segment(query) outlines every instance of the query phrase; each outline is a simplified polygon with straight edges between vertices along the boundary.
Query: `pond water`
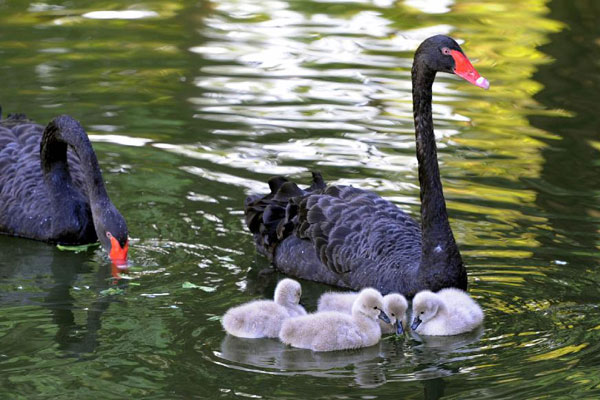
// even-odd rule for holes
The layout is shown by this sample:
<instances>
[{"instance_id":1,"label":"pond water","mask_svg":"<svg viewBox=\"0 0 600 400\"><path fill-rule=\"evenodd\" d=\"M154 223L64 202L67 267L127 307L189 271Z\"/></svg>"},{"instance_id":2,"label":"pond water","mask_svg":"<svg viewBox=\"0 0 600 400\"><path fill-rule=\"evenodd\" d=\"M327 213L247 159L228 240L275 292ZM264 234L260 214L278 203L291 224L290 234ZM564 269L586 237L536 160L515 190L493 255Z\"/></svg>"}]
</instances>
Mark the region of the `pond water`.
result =
<instances>
[{"instance_id":1,"label":"pond water","mask_svg":"<svg viewBox=\"0 0 600 400\"><path fill-rule=\"evenodd\" d=\"M592 398L600 395L600 161L599 105L600 73L600 2L561 0L398 0L299 0L139 1L33 2L0 0L0 102L4 112L23 112L42 124L65 112L80 120L92 138L111 197L129 222L131 271L126 280L113 278L106 255L97 248L76 254L30 240L0 237L0 398L381 398ZM271 297L279 274L269 272L269 261L258 255L243 222L243 201L246 195L267 190L267 178L280 173L308 183L311 170L320 170L328 181L371 189L418 216L419 202L410 89L412 52L423 39L438 32L458 38L479 72L492 82L488 92L441 74L434 87L434 115L442 175L452 226L468 269L470 291L487 313L483 328L470 334L447 338L386 338L378 346L358 351L321 354L288 348L274 340L241 340L225 335L218 318L230 307L255 298ZM302 281L306 306L311 310L326 286Z\"/></svg>"}]
</instances>

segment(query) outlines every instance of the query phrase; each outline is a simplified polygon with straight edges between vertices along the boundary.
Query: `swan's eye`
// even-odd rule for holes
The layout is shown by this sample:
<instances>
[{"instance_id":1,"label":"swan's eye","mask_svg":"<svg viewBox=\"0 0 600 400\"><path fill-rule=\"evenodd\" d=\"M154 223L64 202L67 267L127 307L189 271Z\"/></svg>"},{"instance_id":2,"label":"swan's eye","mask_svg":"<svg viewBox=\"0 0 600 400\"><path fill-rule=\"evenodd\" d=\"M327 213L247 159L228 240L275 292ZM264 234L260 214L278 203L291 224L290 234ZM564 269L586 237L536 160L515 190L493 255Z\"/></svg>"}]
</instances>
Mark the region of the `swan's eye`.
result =
<instances>
[{"instance_id":1,"label":"swan's eye","mask_svg":"<svg viewBox=\"0 0 600 400\"><path fill-rule=\"evenodd\" d=\"M442 48L441 50L444 55L450 55L451 53L450 49L449 49L446 47Z\"/></svg>"},{"instance_id":2,"label":"swan's eye","mask_svg":"<svg viewBox=\"0 0 600 400\"><path fill-rule=\"evenodd\" d=\"M391 316L395 316L395 314L393 313L391 313Z\"/></svg>"},{"instance_id":3,"label":"swan's eye","mask_svg":"<svg viewBox=\"0 0 600 400\"><path fill-rule=\"evenodd\" d=\"M372 307L375 309L377 309L377 306Z\"/></svg>"},{"instance_id":4,"label":"swan's eye","mask_svg":"<svg viewBox=\"0 0 600 400\"><path fill-rule=\"evenodd\" d=\"M112 238L112 234L110 232L106 232L106 237L110 239Z\"/></svg>"},{"instance_id":5,"label":"swan's eye","mask_svg":"<svg viewBox=\"0 0 600 400\"><path fill-rule=\"evenodd\" d=\"M421 311L420 314L424 314L424 311Z\"/></svg>"}]
</instances>

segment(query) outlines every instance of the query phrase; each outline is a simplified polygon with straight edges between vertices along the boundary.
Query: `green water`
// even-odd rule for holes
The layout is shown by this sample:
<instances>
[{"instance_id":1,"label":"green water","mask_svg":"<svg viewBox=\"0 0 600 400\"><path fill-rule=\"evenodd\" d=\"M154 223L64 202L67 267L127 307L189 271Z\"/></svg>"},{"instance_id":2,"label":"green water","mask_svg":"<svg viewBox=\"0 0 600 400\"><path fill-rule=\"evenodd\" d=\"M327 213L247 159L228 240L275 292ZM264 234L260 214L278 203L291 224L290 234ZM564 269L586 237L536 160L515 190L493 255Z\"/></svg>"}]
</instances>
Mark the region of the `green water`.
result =
<instances>
[{"instance_id":1,"label":"green water","mask_svg":"<svg viewBox=\"0 0 600 400\"><path fill-rule=\"evenodd\" d=\"M57 1L50 3L0 0L0 102L5 112L23 112L42 124L65 112L79 119L91 135L111 197L128 221L131 237L130 258L134 267L128 279L113 279L105 254L96 248L76 254L31 241L0 236L0 397L4 399L193 398L477 398L597 398L600 394L600 239L600 108L596 99L600 89L600 2L594 1L549 0L431 1L420 0L292 1L236 0L214 1ZM409 76L413 51L421 40L439 32L458 38L479 72L492 82L488 92L441 74L434 87L434 113L443 181L454 232L469 270L470 291L486 311L483 329L454 338L385 340L378 346L358 351L321 354L288 348L273 340L242 340L224 335L218 319L229 307L255 298L270 297L279 275L263 272L269 263L257 254L242 219L244 196L265 190L268 177L280 173L308 182L310 170L319 169L329 181L373 189L415 216L419 209ZM326 286L302 281L306 306L312 308ZM188 290L186 281L202 287Z\"/></svg>"}]
</instances>

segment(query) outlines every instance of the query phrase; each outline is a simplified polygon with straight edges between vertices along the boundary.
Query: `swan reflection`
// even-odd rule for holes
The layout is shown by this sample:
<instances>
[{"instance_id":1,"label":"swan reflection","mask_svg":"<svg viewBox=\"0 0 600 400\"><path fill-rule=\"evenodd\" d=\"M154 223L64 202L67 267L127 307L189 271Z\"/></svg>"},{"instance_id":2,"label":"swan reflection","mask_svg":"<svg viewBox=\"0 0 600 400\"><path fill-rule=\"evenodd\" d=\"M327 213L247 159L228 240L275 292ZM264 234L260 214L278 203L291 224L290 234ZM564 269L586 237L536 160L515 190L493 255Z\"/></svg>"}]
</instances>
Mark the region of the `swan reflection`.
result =
<instances>
[{"instance_id":1,"label":"swan reflection","mask_svg":"<svg viewBox=\"0 0 600 400\"><path fill-rule=\"evenodd\" d=\"M221 351L217 355L221 358L235 364L242 364L246 367L250 366L271 372L294 375L299 374L323 377L353 377L358 386L367 387L372 387L384 384L386 379L381 363L382 359L379 344L371 347L356 350L325 352L315 352L308 350L289 347L274 339L247 339L226 335L221 343ZM233 368L242 367L226 363Z\"/></svg>"},{"instance_id":2,"label":"swan reflection","mask_svg":"<svg viewBox=\"0 0 600 400\"><path fill-rule=\"evenodd\" d=\"M39 335L25 343L22 336L13 336L14 342L6 346L16 349L20 352L27 350L30 355L53 348L45 338L41 330L48 329L54 333L53 341L64 356L79 358L94 352L100 343L99 338L105 313L116 298L95 294L116 286L113 279L109 279L113 271L106 265L96 266L96 262L90 262L90 250L81 253L63 252L48 244L24 239L0 236L0 246L4 249L0 262L0 309L13 309L18 311L11 323L29 331L29 335ZM25 313L40 315L40 319L34 322L24 314L20 314L19 307ZM33 310L48 310L39 314L35 314ZM98 256L103 257L97 249Z\"/></svg>"},{"instance_id":3,"label":"swan reflection","mask_svg":"<svg viewBox=\"0 0 600 400\"><path fill-rule=\"evenodd\" d=\"M415 349L427 350L435 350L437 354L453 353L462 349L466 351L466 347L480 340L484 332L483 324L472 331L457 335L447 336L422 336L411 330L409 334L411 338L420 343Z\"/></svg>"},{"instance_id":4,"label":"swan reflection","mask_svg":"<svg viewBox=\"0 0 600 400\"><path fill-rule=\"evenodd\" d=\"M484 330L481 325L478 329L461 335L437 337L429 336L419 336L412 331L404 338L393 336L386 336L377 345L357 350L321 352L292 348L274 339L247 339L226 335L221 343L220 351L214 354L225 361L224 365L232 368L272 374L305 375L333 378L353 378L357 385L364 387L376 387L388 382L410 381L421 380L428 398L438 398L443 395L444 382L442 378L459 373L459 368L448 367L448 365L457 365L453 361L477 356L478 350L472 345L478 342L483 334ZM440 396L432 395L437 392Z\"/></svg>"}]
</instances>

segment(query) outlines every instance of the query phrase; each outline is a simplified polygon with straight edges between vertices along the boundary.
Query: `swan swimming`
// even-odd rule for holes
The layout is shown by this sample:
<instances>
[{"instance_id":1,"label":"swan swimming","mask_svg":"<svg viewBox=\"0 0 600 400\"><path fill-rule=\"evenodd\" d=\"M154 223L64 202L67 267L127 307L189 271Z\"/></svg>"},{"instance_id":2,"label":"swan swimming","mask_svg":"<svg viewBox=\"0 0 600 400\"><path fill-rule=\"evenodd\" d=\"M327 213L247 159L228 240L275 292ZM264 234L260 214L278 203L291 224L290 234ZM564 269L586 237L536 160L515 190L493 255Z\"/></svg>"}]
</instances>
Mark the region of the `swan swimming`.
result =
<instances>
[{"instance_id":1,"label":"swan swimming","mask_svg":"<svg viewBox=\"0 0 600 400\"><path fill-rule=\"evenodd\" d=\"M447 288L434 293L427 290L417 293L413 300L412 310L413 318L411 329L420 335L441 336L455 335L473 330L482 323L484 316L482 309L467 293L459 289L453 288Z\"/></svg>"},{"instance_id":2,"label":"swan swimming","mask_svg":"<svg viewBox=\"0 0 600 400\"><path fill-rule=\"evenodd\" d=\"M389 324L390 321L383 309L383 298L377 290L370 288L366 288L361 291L352 306L352 314L334 311L321 312L284 320L279 337L281 341L294 347L309 349L316 351L328 351L360 348L375 345L381 339L381 329L377 321L379 317Z\"/></svg>"},{"instance_id":3,"label":"swan swimming","mask_svg":"<svg viewBox=\"0 0 600 400\"><path fill-rule=\"evenodd\" d=\"M408 305L406 298L400 294L396 293L391 293L383 296L384 310L390 319L390 323L379 320L380 327L383 334L395 333L399 335L404 333L405 318ZM352 311L352 306L359 294L355 292L326 292L319 297L317 312L330 311L336 311L350 314Z\"/></svg>"},{"instance_id":4,"label":"swan swimming","mask_svg":"<svg viewBox=\"0 0 600 400\"><path fill-rule=\"evenodd\" d=\"M280 175L269 180L270 193L250 196L245 200L245 218L259 252L267 256L276 269L288 275L355 290L371 286L384 294L396 291L411 299L420 290L436 291L450 286L467 290L467 273L449 222L438 162L432 114L432 89L437 72L452 73L481 88L489 89L489 82L476 71L456 41L445 35L437 35L424 40L415 52L412 70L412 93L421 205L420 224L391 202L370 191L343 185L327 185L319 173L313 173L313 182L309 188L302 189L295 183Z\"/></svg>"},{"instance_id":5,"label":"swan swimming","mask_svg":"<svg viewBox=\"0 0 600 400\"><path fill-rule=\"evenodd\" d=\"M257 300L234 307L228 310L223 317L222 322L223 327L229 334L240 337L247 338L260 338L265 337L274 338L278 337L283 321L291 317L295 317L305 315L306 311L299 303L301 295L301 286L297 281L287 278L282 280L277 284L274 295L274 300Z\"/></svg>"}]
</instances>

